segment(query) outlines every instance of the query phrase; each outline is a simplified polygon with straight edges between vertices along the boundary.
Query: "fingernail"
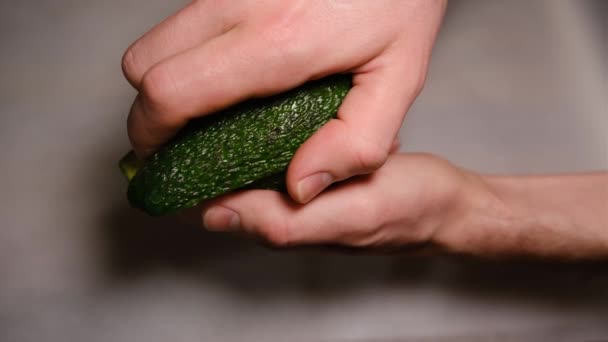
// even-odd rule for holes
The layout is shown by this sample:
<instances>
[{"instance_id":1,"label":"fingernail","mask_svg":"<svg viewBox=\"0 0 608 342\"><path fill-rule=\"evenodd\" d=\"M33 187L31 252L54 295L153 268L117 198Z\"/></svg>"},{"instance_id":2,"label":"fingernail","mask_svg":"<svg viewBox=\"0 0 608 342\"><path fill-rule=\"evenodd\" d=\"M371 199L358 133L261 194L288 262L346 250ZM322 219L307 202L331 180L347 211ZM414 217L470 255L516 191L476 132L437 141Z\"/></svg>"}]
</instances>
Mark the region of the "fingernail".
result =
<instances>
[{"instance_id":1,"label":"fingernail","mask_svg":"<svg viewBox=\"0 0 608 342\"><path fill-rule=\"evenodd\" d=\"M329 185L333 182L333 177L329 173L325 172L319 172L303 179L298 182L297 187L297 192L296 194L298 202L305 203L309 201Z\"/></svg>"},{"instance_id":2,"label":"fingernail","mask_svg":"<svg viewBox=\"0 0 608 342\"><path fill-rule=\"evenodd\" d=\"M210 231L234 231L239 229L240 225L240 219L238 214L234 211L225 207L221 206L215 206L206 210L203 216L203 224L206 229Z\"/></svg>"}]
</instances>

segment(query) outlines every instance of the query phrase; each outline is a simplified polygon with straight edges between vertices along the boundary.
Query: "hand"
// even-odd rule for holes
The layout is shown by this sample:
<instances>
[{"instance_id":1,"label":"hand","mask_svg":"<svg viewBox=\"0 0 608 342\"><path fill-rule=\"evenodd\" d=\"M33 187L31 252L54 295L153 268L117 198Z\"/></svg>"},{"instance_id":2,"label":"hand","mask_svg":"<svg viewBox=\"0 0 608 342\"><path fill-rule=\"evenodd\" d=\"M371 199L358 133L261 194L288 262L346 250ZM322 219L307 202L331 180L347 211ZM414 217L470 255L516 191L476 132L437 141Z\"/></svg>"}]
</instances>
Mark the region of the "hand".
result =
<instances>
[{"instance_id":1,"label":"hand","mask_svg":"<svg viewBox=\"0 0 608 342\"><path fill-rule=\"evenodd\" d=\"M128 80L139 92L129 115L128 132L135 151L141 158L149 155L193 118L211 113L248 98L266 96L292 88L309 80L340 72L352 72L354 86L339 109L338 118L325 125L298 150L288 170L287 185L292 198L301 203L309 201L331 183L375 170L385 162L406 112L422 88L432 47L444 12L446 0L329 1L325 0L244 0L240 1L195 1L151 30L129 48L123 57L123 70Z\"/></svg>"},{"instance_id":2,"label":"hand","mask_svg":"<svg viewBox=\"0 0 608 342\"><path fill-rule=\"evenodd\" d=\"M608 259L608 171L583 174L531 176L497 176L481 175L462 169L434 156L422 154L392 154L384 165L373 174L347 180L325 191L307 204L297 204L287 196L271 191L257 190L235 193L204 204L202 217L205 225L210 230L243 232L259 236L275 245L286 246L329 244L369 248L401 248L411 246L431 246L444 251L486 257L546 257L562 259Z\"/></svg>"},{"instance_id":3,"label":"hand","mask_svg":"<svg viewBox=\"0 0 608 342\"><path fill-rule=\"evenodd\" d=\"M326 244L373 248L399 247L441 242L436 239L444 227L452 226L464 218L464 194L475 182L464 172L441 159L429 155L417 154L403 155L393 154L382 167L372 174L350 179L327 190L307 204L297 204L287 196L274 191L262 190L252 190L235 193L204 204L202 217L207 230L241 232L257 236L277 246L285 246Z\"/></svg>"}]
</instances>

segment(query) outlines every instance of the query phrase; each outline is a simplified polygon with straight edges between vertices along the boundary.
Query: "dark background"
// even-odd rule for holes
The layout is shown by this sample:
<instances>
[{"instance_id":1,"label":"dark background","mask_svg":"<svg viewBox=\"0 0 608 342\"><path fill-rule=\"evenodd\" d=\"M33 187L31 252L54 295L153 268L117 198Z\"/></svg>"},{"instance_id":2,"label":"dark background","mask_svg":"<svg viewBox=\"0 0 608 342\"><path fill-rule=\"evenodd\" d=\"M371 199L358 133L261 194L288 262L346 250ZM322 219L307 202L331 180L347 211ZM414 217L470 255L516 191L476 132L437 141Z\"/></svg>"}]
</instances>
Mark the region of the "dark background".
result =
<instances>
[{"instance_id":1,"label":"dark background","mask_svg":"<svg viewBox=\"0 0 608 342\"><path fill-rule=\"evenodd\" d=\"M200 229L183 226L171 218L153 220L129 209L125 199L126 184L116 166L117 159L129 149L124 122L134 92L121 77L120 58L129 43L186 2L161 0L51 1L1 1L0 9L0 341L282 341L379 341L608 340L608 273L606 264L564 265L548 263L497 263L447 258L412 259L401 256L346 255L316 251L275 252L238 237L206 233ZM426 88L408 116L401 135L404 150L435 152L463 166L486 172L511 173L565 172L608 168L608 150L606 1L452 1L437 44Z\"/></svg>"}]
</instances>

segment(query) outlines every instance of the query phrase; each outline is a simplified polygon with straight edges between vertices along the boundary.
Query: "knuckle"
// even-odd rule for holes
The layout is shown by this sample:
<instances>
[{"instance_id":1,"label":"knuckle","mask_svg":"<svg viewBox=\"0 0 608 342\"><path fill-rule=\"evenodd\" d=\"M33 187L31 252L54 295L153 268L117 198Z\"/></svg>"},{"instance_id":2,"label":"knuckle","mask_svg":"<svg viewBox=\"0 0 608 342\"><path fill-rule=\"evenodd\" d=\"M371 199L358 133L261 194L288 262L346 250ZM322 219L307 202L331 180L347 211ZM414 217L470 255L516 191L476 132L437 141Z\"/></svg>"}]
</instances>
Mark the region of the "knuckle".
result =
<instances>
[{"instance_id":1,"label":"knuckle","mask_svg":"<svg viewBox=\"0 0 608 342\"><path fill-rule=\"evenodd\" d=\"M414 98L418 97L424 88L426 83L427 67L423 65L423 67L418 68L418 72L411 73L406 75L405 80L407 85L405 88L405 94L406 98Z\"/></svg>"},{"instance_id":2,"label":"knuckle","mask_svg":"<svg viewBox=\"0 0 608 342\"><path fill-rule=\"evenodd\" d=\"M170 113L174 112L176 108L173 99L176 92L176 85L173 76L166 67L160 65L153 68L144 75L141 82L141 88L140 92L146 108L148 111L156 113Z\"/></svg>"},{"instance_id":3,"label":"knuckle","mask_svg":"<svg viewBox=\"0 0 608 342\"><path fill-rule=\"evenodd\" d=\"M426 83L426 72L423 71L422 74L421 74L412 81L412 90L411 90L414 97L418 97L421 93L423 90Z\"/></svg>"},{"instance_id":4,"label":"knuckle","mask_svg":"<svg viewBox=\"0 0 608 342\"><path fill-rule=\"evenodd\" d=\"M399 90L399 94L404 100L413 101L413 99L417 98L423 90L425 85L428 71L428 61L415 60L413 65L409 65L406 63L400 63L402 64L395 63L395 66L390 69L391 74L389 76L395 83L400 85Z\"/></svg>"},{"instance_id":5,"label":"knuckle","mask_svg":"<svg viewBox=\"0 0 608 342\"><path fill-rule=\"evenodd\" d=\"M121 67L124 75L131 84L135 85L138 83L140 76L139 70L139 66L136 61L135 51L133 47L129 47L122 57L121 63Z\"/></svg>"},{"instance_id":6,"label":"knuckle","mask_svg":"<svg viewBox=\"0 0 608 342\"><path fill-rule=\"evenodd\" d=\"M364 172L371 172L376 170L384 164L388 157L388 150L382 148L376 144L369 141L363 139L359 139L355 146L355 158L357 165L358 169Z\"/></svg>"}]
</instances>

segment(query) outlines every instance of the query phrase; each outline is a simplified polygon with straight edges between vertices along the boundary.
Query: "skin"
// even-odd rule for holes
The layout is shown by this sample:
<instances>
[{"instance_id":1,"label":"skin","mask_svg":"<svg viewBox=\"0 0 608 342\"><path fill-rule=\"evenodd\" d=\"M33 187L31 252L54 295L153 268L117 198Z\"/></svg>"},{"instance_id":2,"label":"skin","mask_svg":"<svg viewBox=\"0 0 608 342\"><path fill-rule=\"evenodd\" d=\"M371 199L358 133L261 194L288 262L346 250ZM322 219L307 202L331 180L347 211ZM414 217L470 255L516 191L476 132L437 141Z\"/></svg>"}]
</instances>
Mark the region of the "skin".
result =
<instances>
[{"instance_id":1,"label":"skin","mask_svg":"<svg viewBox=\"0 0 608 342\"><path fill-rule=\"evenodd\" d=\"M395 137L410 106L422 89L432 48L446 5L445 0L290 0L207 1L193 2L152 29L129 47L123 58L122 65L126 78L139 91L128 117L129 136L137 155L144 159L170 138L192 118L211 114L220 109L248 98L266 96L292 88L309 80L340 72L353 73L353 88L338 111L338 118L325 125L298 150L288 169L287 180L289 195L260 190L238 192L201 205L193 217L209 230L240 232L260 237L278 247L329 244L371 249L410 246L431 246L447 252L488 257L530 256L569 259L608 258L608 173L523 177L481 175L457 167L438 157L421 154L395 154Z\"/></svg>"},{"instance_id":2,"label":"skin","mask_svg":"<svg viewBox=\"0 0 608 342\"><path fill-rule=\"evenodd\" d=\"M290 89L309 80L340 72L353 73L353 86L338 112L338 119L329 122L301 147L294 157L287 174L288 190L294 200L304 204L332 183L356 175L372 172L384 163L408 109L423 87L432 47L447 3L443 0L332 0L268 0L212 1L195 1L151 30L130 46L123 58L123 69L127 79L139 92L128 117L128 132L135 151L142 158L151 154L192 118L210 114L222 108L248 98L265 96Z\"/></svg>"},{"instance_id":3,"label":"skin","mask_svg":"<svg viewBox=\"0 0 608 342\"><path fill-rule=\"evenodd\" d=\"M372 174L351 179L325 191L308 204L297 204L287 196L273 191L257 190L229 195L204 205L202 218L207 228L214 231L239 232L259 236L274 245L282 247L332 244L369 249L399 248L405 246L422 246L445 252L489 258L533 257L567 260L600 259L608 258L608 172L564 175L522 176L506 176L482 175L459 168L440 158L425 154L393 154L383 166Z\"/></svg>"}]
</instances>

